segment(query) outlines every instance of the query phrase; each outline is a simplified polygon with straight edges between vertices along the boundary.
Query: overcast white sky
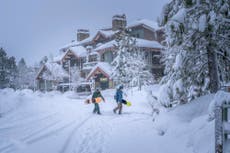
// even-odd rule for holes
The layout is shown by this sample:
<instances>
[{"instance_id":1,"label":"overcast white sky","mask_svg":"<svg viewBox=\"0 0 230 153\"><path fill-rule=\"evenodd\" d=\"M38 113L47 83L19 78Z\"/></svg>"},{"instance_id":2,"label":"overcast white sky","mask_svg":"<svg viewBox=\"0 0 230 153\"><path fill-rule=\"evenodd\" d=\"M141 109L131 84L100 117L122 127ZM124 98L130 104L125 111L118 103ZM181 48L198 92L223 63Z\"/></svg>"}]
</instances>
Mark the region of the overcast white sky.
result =
<instances>
[{"instance_id":1,"label":"overcast white sky","mask_svg":"<svg viewBox=\"0 0 230 153\"><path fill-rule=\"evenodd\" d=\"M28 65L32 65L40 60L45 55L49 56L58 54L58 49L72 41L70 40L76 39L76 30L80 28L84 28L88 29L92 32L94 32L98 29L111 26L112 15L125 13L128 21L128 23L137 19L141 19L143 18L155 20L159 17L163 6L171 0L0 0L0 47L4 48L9 56L15 56L18 61L22 57L24 57Z\"/></svg>"}]
</instances>

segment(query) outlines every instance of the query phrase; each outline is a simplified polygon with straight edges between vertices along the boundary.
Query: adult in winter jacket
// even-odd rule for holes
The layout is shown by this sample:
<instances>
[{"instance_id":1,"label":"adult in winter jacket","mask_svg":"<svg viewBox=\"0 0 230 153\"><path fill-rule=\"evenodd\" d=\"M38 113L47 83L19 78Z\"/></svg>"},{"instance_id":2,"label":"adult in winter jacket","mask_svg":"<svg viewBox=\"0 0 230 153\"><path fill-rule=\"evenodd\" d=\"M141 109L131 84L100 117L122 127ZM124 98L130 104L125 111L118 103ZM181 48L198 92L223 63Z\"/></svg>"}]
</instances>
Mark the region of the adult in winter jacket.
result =
<instances>
[{"instance_id":1,"label":"adult in winter jacket","mask_svg":"<svg viewBox=\"0 0 230 153\"><path fill-rule=\"evenodd\" d=\"M113 111L115 114L118 109L118 113L121 114L122 112L122 103L123 97L123 93L122 89L123 91L123 86L121 85L117 90L115 95L115 99L117 103L117 107L113 109Z\"/></svg>"},{"instance_id":2,"label":"adult in winter jacket","mask_svg":"<svg viewBox=\"0 0 230 153\"><path fill-rule=\"evenodd\" d=\"M101 114L99 106L99 102L96 101L97 98L102 98L102 99L105 103L105 100L101 93L99 89L97 88L94 92L92 96L92 101L94 104L94 108L93 113L96 113L100 115Z\"/></svg>"}]
</instances>

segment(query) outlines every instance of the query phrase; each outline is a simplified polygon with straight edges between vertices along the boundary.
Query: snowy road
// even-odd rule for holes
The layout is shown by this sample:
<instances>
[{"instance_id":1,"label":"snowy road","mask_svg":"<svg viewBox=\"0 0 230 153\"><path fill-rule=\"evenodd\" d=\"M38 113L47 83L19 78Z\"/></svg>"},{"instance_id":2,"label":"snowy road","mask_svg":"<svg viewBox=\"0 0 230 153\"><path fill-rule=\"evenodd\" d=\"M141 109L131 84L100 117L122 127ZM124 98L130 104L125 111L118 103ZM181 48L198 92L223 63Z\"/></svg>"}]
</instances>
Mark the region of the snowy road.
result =
<instances>
[{"instance_id":1,"label":"snowy road","mask_svg":"<svg viewBox=\"0 0 230 153\"><path fill-rule=\"evenodd\" d=\"M126 112L121 116L112 113L112 110L116 105L111 96L112 93L108 92L106 96L106 103L101 103L101 109L102 115L98 115L92 114L93 105L88 105L84 104L84 99L71 98L71 95L64 96L54 93L52 93L43 97L39 95L31 99L27 93L21 96L22 104L16 110L8 113L2 118L0 118L0 153L48 153L104 153L108 152L108 148L112 133L121 125L125 127L124 129L130 128L127 125L131 122L136 122L143 119L146 119L147 115L135 112L133 118L130 112ZM128 108L124 108L125 112ZM150 116L148 119L151 120Z\"/></svg>"},{"instance_id":2,"label":"snowy road","mask_svg":"<svg viewBox=\"0 0 230 153\"><path fill-rule=\"evenodd\" d=\"M84 99L75 98L71 93L63 94L53 92L45 94L37 93L31 93L27 91L22 92L4 93L0 91L0 95L9 99L5 102L9 103L13 101L18 104L10 109L9 108L1 119L0 117L0 153L130 153L153 153L161 151L163 153L180 153L185 152L190 153L199 152L199 148L194 147L197 143L193 135L203 138L198 134L203 133L210 137L209 131L213 128L213 123L203 123L206 119L202 116L190 122L192 117L189 113L187 118L180 118L181 122L173 115L169 113L170 118L166 117L162 114L162 119L156 120L154 124L150 115L151 110L146 100L146 94L143 92L130 94L128 98L134 103L131 107L125 107L122 115L113 114L112 110L116 105L113 99L114 91L108 91L102 92L107 102L100 104L102 115L92 114L93 105L84 104ZM186 130L190 130L194 133L186 133ZM200 114L193 113L192 115L199 116ZM162 131L167 133L164 135L160 134ZM174 147L180 143L181 147ZM175 113L180 114L181 110ZM161 147L166 144L168 147ZM1 105L3 110L5 106ZM202 110L197 111L202 112Z\"/></svg>"}]
</instances>

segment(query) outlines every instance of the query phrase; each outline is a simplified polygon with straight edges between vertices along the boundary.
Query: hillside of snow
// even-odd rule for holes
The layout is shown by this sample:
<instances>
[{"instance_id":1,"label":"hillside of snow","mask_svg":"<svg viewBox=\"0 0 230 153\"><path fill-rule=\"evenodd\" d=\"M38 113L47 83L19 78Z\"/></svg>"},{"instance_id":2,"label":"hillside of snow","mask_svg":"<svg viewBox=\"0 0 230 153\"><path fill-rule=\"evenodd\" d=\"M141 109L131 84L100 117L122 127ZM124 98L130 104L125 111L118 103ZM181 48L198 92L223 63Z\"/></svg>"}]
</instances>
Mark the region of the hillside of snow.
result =
<instances>
[{"instance_id":1,"label":"hillside of snow","mask_svg":"<svg viewBox=\"0 0 230 153\"><path fill-rule=\"evenodd\" d=\"M105 90L102 93L106 101L101 103L100 107L102 115L92 114L93 104L84 104L85 98L79 97L74 92L68 92L63 94L59 92L51 92L47 93L33 92L29 90L15 91L8 89L0 90L0 110L1 114L0 121L0 153L125 153L129 152L136 153L153 153L157 152L164 153L210 153L214 152L214 121L208 121L208 107L214 95L203 96L188 104L172 108L167 109L157 104L150 94L157 95L159 90L159 84L150 88L146 88L139 92L136 88L126 91L126 99L132 102L132 107L123 106L123 115L113 114L112 109L117 105L113 99L115 90ZM152 111L152 107L159 111L158 113Z\"/></svg>"}]
</instances>

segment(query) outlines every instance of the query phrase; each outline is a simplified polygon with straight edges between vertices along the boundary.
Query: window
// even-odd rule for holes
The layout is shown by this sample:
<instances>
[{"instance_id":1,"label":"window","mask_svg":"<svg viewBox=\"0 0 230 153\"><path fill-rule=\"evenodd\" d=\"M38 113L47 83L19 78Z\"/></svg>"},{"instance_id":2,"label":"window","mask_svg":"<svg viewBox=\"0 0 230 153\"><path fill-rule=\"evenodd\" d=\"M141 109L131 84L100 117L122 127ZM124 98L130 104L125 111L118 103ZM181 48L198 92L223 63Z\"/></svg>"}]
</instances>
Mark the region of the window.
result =
<instances>
[{"instance_id":1,"label":"window","mask_svg":"<svg viewBox=\"0 0 230 153\"><path fill-rule=\"evenodd\" d=\"M153 57L152 62L152 64L160 64L160 59L156 57Z\"/></svg>"},{"instance_id":2,"label":"window","mask_svg":"<svg viewBox=\"0 0 230 153\"><path fill-rule=\"evenodd\" d=\"M89 58L89 62L92 62L97 61L97 55L90 55Z\"/></svg>"}]
</instances>

